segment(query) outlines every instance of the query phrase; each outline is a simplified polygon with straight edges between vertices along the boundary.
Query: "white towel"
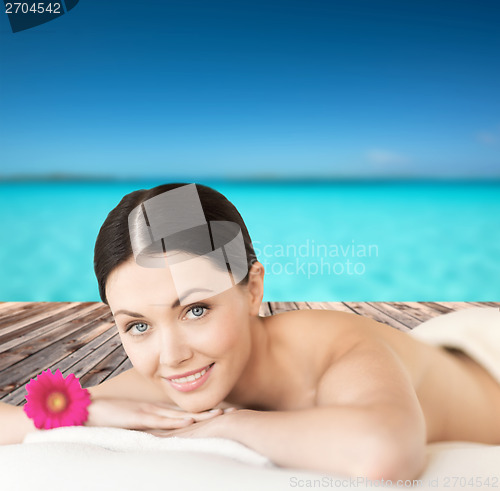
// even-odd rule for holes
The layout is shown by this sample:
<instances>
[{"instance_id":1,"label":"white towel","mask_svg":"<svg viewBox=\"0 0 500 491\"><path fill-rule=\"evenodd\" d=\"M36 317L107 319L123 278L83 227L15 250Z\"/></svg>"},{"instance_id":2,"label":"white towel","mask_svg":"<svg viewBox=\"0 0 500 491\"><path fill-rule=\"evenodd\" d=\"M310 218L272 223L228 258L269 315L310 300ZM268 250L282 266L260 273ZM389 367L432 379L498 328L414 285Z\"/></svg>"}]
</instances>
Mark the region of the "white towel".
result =
<instances>
[{"instance_id":1,"label":"white towel","mask_svg":"<svg viewBox=\"0 0 500 491\"><path fill-rule=\"evenodd\" d=\"M286 471L271 464L268 458L232 440L217 438L183 438L179 437L163 438L137 431L103 427L63 427L50 430L38 430L28 435L22 444L0 446L0 485L2 490L31 491L44 491L66 489L73 491L136 491L140 489L183 491L244 491L289 489L289 480L297 478L304 479L310 475L300 470Z\"/></svg>"},{"instance_id":2,"label":"white towel","mask_svg":"<svg viewBox=\"0 0 500 491\"><path fill-rule=\"evenodd\" d=\"M500 309L492 307L473 307L444 314L426 321L412 329L409 334L422 341L434 345L453 348L461 350L485 368L500 384Z\"/></svg>"},{"instance_id":3,"label":"white towel","mask_svg":"<svg viewBox=\"0 0 500 491\"><path fill-rule=\"evenodd\" d=\"M75 443L86 445L96 445L108 450L119 452L138 451L191 451L215 454L228 457L248 464L268 466L273 465L268 458L235 441L222 438L190 438L172 437L162 438L144 432L107 427L93 427L72 426L56 428L49 430L38 430L27 434L23 443L40 443L44 442Z\"/></svg>"},{"instance_id":4,"label":"white towel","mask_svg":"<svg viewBox=\"0 0 500 491\"><path fill-rule=\"evenodd\" d=\"M288 491L292 488L313 488L340 489L354 487L358 490L371 491L375 488L394 489L412 488L431 491L454 488L471 489L471 482L486 489L497 488L500 484L498 470L500 447L466 442L433 443L427 446L427 465L416 483L389 484L342 476L262 465L249 465L260 461L246 452L244 456L238 443L229 441L223 444L205 439L206 446L200 445L202 439L172 438L161 439L152 435L114 428L70 427L36 432L27 437L24 444L0 446L1 489L21 491L44 491L66 489L73 491L136 491L140 489L196 491L256 491Z\"/></svg>"}]
</instances>

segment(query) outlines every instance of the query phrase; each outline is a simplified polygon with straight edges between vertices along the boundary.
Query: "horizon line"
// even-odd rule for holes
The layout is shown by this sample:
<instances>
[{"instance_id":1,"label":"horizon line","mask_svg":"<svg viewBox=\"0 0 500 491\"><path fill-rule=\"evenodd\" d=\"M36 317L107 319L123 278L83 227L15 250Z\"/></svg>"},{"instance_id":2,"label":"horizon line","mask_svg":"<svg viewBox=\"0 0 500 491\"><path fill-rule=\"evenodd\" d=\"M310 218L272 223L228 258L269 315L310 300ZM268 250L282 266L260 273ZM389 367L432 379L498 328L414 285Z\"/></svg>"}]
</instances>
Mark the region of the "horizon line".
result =
<instances>
[{"instance_id":1,"label":"horizon line","mask_svg":"<svg viewBox=\"0 0 500 491\"><path fill-rule=\"evenodd\" d=\"M259 183L287 182L294 183L304 182L308 183L325 182L398 181L409 181L413 182L420 181L500 181L500 174L486 175L408 175L404 174L386 175L294 175L260 174L241 176L234 175L230 176L219 175L211 176L199 176L194 181L192 176L164 176L160 175L138 176L126 176L68 173L51 172L53 173L46 173L0 175L0 183L17 182L127 182L150 181L183 182L197 182L208 181L212 182Z\"/></svg>"}]
</instances>

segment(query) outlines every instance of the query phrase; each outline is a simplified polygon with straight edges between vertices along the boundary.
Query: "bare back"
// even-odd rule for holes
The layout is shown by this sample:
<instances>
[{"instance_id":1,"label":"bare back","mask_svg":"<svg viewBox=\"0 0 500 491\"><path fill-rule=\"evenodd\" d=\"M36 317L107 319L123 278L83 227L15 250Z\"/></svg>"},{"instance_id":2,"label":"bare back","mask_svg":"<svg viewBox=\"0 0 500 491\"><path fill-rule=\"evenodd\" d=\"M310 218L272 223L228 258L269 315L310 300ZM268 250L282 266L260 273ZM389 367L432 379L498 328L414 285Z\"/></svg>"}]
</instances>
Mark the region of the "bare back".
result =
<instances>
[{"instance_id":1,"label":"bare back","mask_svg":"<svg viewBox=\"0 0 500 491\"><path fill-rule=\"evenodd\" d=\"M426 344L399 330L365 317L342 312L305 310L284 313L267 318L269 327L278 338L286 337L292 347L295 343L296 357L300 352L304 357L317 362L309 365L318 371L326 367L318 367L318 362L328 364L328 360L334 360L338 354L347 350L362 338L370 338L385 341L396 354L409 375L426 420L428 442L439 441L472 441L494 444L500 443L500 384L483 368L461 351L449 350ZM290 401L295 400L295 405L308 404L307 393L312 391L302 390L303 400L297 392L295 398L290 395ZM279 409L293 409L293 405Z\"/></svg>"}]
</instances>

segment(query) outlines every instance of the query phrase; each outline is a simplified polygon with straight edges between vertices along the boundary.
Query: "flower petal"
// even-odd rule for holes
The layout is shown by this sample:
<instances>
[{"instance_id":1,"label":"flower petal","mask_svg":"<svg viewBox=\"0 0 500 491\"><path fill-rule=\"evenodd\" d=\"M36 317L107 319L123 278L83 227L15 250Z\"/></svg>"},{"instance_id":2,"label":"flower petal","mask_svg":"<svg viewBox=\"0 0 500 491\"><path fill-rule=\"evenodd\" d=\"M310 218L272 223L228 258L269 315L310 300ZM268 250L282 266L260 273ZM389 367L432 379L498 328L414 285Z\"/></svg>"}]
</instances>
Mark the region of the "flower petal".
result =
<instances>
[{"instance_id":1,"label":"flower petal","mask_svg":"<svg viewBox=\"0 0 500 491\"><path fill-rule=\"evenodd\" d=\"M27 416L34 420L36 428L43 428L47 429L78 424L83 424L88 418L88 412L87 408L91 401L89 390L82 388L78 379L74 374L69 374L65 380L59 368L53 374L49 368L37 376L36 379L31 379L26 386L27 393L26 398L26 403L23 409ZM49 397L57 395L55 393L59 394L66 399L66 406L62 405L58 408L49 402Z\"/></svg>"}]
</instances>

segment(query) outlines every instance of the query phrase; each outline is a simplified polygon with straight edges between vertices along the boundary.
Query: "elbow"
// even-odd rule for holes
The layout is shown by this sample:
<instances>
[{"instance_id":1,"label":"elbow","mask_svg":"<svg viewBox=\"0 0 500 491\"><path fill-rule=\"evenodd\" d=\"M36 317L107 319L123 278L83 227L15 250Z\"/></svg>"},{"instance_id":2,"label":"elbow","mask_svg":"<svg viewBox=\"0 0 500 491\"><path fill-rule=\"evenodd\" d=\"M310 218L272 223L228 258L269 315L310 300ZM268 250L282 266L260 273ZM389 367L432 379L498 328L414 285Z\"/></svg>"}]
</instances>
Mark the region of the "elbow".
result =
<instances>
[{"instance_id":1,"label":"elbow","mask_svg":"<svg viewBox=\"0 0 500 491\"><path fill-rule=\"evenodd\" d=\"M424 468L426 459L425 450L425 444L420 441L407 442L391 437L379 438L367 448L370 448L370 452L366 452L364 461L360 466L358 473L363 475L366 479L373 481L397 483L415 479L420 475Z\"/></svg>"}]
</instances>

